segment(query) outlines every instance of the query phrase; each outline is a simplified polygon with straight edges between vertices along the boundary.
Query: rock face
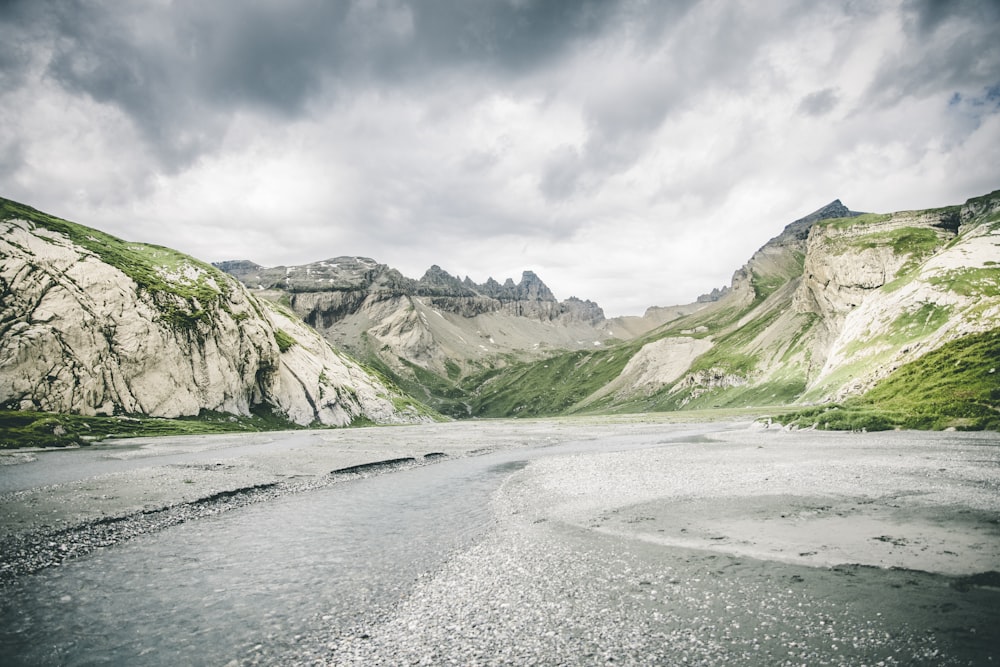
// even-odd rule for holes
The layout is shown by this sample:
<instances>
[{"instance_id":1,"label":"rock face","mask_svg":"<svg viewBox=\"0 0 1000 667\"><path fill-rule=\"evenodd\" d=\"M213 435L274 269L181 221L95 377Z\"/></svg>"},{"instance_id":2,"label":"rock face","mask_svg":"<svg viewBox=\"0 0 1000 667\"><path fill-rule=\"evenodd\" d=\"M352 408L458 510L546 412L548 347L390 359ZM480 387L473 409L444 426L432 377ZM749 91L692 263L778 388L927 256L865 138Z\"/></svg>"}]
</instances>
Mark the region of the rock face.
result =
<instances>
[{"instance_id":1,"label":"rock face","mask_svg":"<svg viewBox=\"0 0 1000 667\"><path fill-rule=\"evenodd\" d=\"M838 398L865 391L900 366L960 336L996 329L1000 323L1000 226L997 221L1000 204L1000 193L968 201L964 206L917 212L907 211L864 219L852 225L824 225L811 234L802 280L795 294L794 308L817 316L825 334L828 354L812 383L813 394ZM859 367L844 380L842 368Z\"/></svg>"},{"instance_id":2,"label":"rock face","mask_svg":"<svg viewBox=\"0 0 1000 667\"><path fill-rule=\"evenodd\" d=\"M255 292L288 303L297 315L336 345L359 357L377 363L400 378L419 383L418 375L424 370L452 380L495 364L506 364L511 358L534 359L552 354L554 350L590 348L612 337L598 304L572 297L560 302L534 271L524 271L518 283L508 278L502 284L492 278L481 284L454 276L435 264L418 280L403 277L398 271L367 257L340 257L301 266L264 268L250 261L221 262L215 266L234 275Z\"/></svg>"},{"instance_id":3,"label":"rock face","mask_svg":"<svg viewBox=\"0 0 1000 667\"><path fill-rule=\"evenodd\" d=\"M254 406L268 406L297 424L347 425L358 418L383 423L423 420L417 408L397 409L392 399L401 397L331 347L295 317L249 294L241 284L216 269L166 248L126 242L0 198L0 403L4 408L99 415L138 414L171 418L196 415L205 410L248 416Z\"/></svg>"},{"instance_id":4,"label":"rock face","mask_svg":"<svg viewBox=\"0 0 1000 667\"><path fill-rule=\"evenodd\" d=\"M737 270L729 287L706 296L687 310L669 309L660 327L644 331L637 340L588 355L568 354L544 363L567 370L559 385L594 386L593 378L614 367L617 374L569 404L552 405L560 413L599 411L623 412L821 403L863 393L908 363L963 337L1000 329L1000 190L960 206L880 215L853 213L838 200L787 226ZM505 404L517 405L517 386L529 386L546 374L517 368L508 376L493 376L486 396L502 396ZM961 358L962 370L993 376L996 362L974 351ZM639 331L644 323L620 322Z\"/></svg>"},{"instance_id":5,"label":"rock face","mask_svg":"<svg viewBox=\"0 0 1000 667\"><path fill-rule=\"evenodd\" d=\"M704 297L702 309L665 325L632 360L640 360L647 349L680 335L693 335L711 345L711 349L692 361L676 382L665 379L656 386L647 381L615 384L620 403L643 397L643 405L662 409L779 404L800 400L822 402L864 392L905 363L964 335L996 329L1000 324L1000 196L1000 192L971 200L962 206L881 215L853 213L838 200L793 223L757 251L735 275L729 288Z\"/></svg>"}]
</instances>

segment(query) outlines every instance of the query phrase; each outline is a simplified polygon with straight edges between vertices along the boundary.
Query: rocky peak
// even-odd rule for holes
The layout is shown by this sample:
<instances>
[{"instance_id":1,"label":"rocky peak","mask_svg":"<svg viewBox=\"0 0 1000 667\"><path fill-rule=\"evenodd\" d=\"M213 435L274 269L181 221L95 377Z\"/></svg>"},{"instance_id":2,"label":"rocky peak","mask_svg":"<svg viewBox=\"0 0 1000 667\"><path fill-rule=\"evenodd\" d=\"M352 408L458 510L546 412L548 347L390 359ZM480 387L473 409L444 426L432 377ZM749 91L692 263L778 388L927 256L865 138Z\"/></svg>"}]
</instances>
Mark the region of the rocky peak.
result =
<instances>
[{"instance_id":1,"label":"rocky peak","mask_svg":"<svg viewBox=\"0 0 1000 667\"><path fill-rule=\"evenodd\" d=\"M550 290L533 271L527 270L522 273L522 281L518 284L516 293L518 300L543 301L557 301L554 295Z\"/></svg>"},{"instance_id":2,"label":"rocky peak","mask_svg":"<svg viewBox=\"0 0 1000 667\"><path fill-rule=\"evenodd\" d=\"M853 217L864 215L860 212L852 211L842 203L840 199L836 199L828 204L786 226L781 234L773 239L772 242L792 239L797 240L804 240L808 235L810 229L816 222L829 219Z\"/></svg>"},{"instance_id":3,"label":"rocky peak","mask_svg":"<svg viewBox=\"0 0 1000 667\"><path fill-rule=\"evenodd\" d=\"M721 288L713 288L711 292L698 296L695 303L710 303L718 301L727 294L729 293L730 289L727 285Z\"/></svg>"},{"instance_id":4,"label":"rocky peak","mask_svg":"<svg viewBox=\"0 0 1000 667\"><path fill-rule=\"evenodd\" d=\"M468 287L457 277L453 276L437 265L432 265L417 283L417 293L421 295L446 296L475 296L476 292Z\"/></svg>"},{"instance_id":5,"label":"rocky peak","mask_svg":"<svg viewBox=\"0 0 1000 667\"><path fill-rule=\"evenodd\" d=\"M588 300L582 300L574 296L571 296L561 304L563 312L563 320L581 322L596 326L605 320L605 315L603 309L595 302Z\"/></svg>"}]
</instances>

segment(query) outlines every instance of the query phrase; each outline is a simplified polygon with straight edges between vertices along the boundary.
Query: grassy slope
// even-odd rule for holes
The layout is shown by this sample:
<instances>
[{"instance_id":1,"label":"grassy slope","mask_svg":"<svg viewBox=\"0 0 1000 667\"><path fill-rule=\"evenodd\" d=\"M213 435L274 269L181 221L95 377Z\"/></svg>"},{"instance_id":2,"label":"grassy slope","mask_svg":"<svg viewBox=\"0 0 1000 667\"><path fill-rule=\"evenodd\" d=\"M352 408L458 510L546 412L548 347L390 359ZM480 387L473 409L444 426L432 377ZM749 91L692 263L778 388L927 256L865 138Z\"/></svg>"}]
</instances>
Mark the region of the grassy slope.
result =
<instances>
[{"instance_id":1,"label":"grassy slope","mask_svg":"<svg viewBox=\"0 0 1000 667\"><path fill-rule=\"evenodd\" d=\"M472 414L485 417L536 416L579 413L665 411L679 409L687 393L673 394L669 386L651 396L632 397L622 400L610 394L580 407L579 403L618 376L628 362L645 344L668 337L687 336L698 338L712 338L716 346L692 364L692 371L715 368L736 374L746 374L752 371L757 358L743 348L773 322L786 298L765 307L761 317L753 319L744 327L737 326L741 318L762 305L791 279L801 272L802 256L790 254L777 262L769 262L768 270L750 276L755 296L748 304L721 302L667 324L635 340L600 350L562 353L542 361L516 364L467 378L462 384L471 395ZM767 404L797 396L805 380L795 380L790 384L786 382L737 392L713 391L682 407L699 408L742 406L752 403Z\"/></svg>"},{"instance_id":2,"label":"grassy slope","mask_svg":"<svg viewBox=\"0 0 1000 667\"><path fill-rule=\"evenodd\" d=\"M599 350L566 352L538 362L516 363L506 367L470 377L462 382L469 395L469 403L473 415L485 417L521 417L555 415L569 413L576 404L618 376L641 345L630 343Z\"/></svg>"},{"instance_id":3,"label":"grassy slope","mask_svg":"<svg viewBox=\"0 0 1000 667\"><path fill-rule=\"evenodd\" d=\"M225 308L229 290L235 288L231 277L212 266L170 248L148 244L128 242L98 230L52 216L31 207L0 197L0 220L26 220L41 228L66 236L75 244L93 253L102 261L121 270L154 299L168 321L179 327L192 327L209 322L208 307L216 303ZM256 406L251 417L205 412L194 418L166 419L137 415L103 417L0 410L0 448L35 446L49 447L88 443L110 437L130 437L296 429L301 427L271 412L267 406ZM435 419L441 416L419 402L400 396L393 399L401 407L414 407ZM285 331L275 330L275 339L282 353L296 343ZM355 425L367 425L364 419L358 419Z\"/></svg>"},{"instance_id":4,"label":"grassy slope","mask_svg":"<svg viewBox=\"0 0 1000 667\"><path fill-rule=\"evenodd\" d=\"M273 430L287 430L301 428L259 406L252 417L239 417L226 414L203 412L199 417L168 419L139 416L96 417L53 413L0 410L0 449L27 447L60 447L76 445L87 445L109 438L122 438L173 435L192 435L237 432L255 432Z\"/></svg>"},{"instance_id":5,"label":"grassy slope","mask_svg":"<svg viewBox=\"0 0 1000 667\"><path fill-rule=\"evenodd\" d=\"M957 339L900 368L863 396L842 403L811 408L789 413L778 418L780 422L797 426L836 430L881 430L895 428L940 429L952 427L960 429L1000 429L1000 330L994 330Z\"/></svg>"}]
</instances>

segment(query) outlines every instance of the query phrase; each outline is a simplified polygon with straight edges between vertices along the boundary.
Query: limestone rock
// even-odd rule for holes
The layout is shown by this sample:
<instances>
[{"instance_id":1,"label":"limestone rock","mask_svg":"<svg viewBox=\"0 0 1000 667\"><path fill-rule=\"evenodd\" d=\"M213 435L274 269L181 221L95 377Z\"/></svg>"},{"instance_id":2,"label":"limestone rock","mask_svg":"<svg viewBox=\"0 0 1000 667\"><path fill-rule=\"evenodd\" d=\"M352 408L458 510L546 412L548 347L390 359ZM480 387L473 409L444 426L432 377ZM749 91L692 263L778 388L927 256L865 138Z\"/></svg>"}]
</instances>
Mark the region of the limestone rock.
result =
<instances>
[{"instance_id":1,"label":"limestone rock","mask_svg":"<svg viewBox=\"0 0 1000 667\"><path fill-rule=\"evenodd\" d=\"M422 419L413 409L403 412L393 409L393 391L334 350L300 322L250 295L239 282L210 266L166 248L129 243L0 198L0 378L0 404L6 408L96 415L135 414L172 418L212 411L248 416L252 406L266 403L300 424L345 425L358 418L384 423ZM279 342L283 332L298 343L283 351Z\"/></svg>"}]
</instances>

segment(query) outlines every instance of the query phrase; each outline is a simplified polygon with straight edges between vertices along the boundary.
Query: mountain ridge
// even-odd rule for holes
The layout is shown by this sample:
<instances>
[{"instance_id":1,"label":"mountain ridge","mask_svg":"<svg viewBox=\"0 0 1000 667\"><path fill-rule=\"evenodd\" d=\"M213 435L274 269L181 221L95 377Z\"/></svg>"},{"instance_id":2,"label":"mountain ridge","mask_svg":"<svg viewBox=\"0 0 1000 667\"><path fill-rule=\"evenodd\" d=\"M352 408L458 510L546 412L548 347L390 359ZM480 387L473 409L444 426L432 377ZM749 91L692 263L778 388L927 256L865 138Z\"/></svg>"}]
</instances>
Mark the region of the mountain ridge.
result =
<instances>
[{"instance_id":1,"label":"mountain ridge","mask_svg":"<svg viewBox=\"0 0 1000 667\"><path fill-rule=\"evenodd\" d=\"M243 415L254 405L267 405L293 423L342 425L358 419L389 423L432 418L421 402L453 417L498 417L756 407L800 407L799 425L858 424L855 413L876 414L875 400L896 406L865 424L974 428L1000 424L1000 376L990 355L1000 323L1000 196L999 191L944 208L879 214L853 212L838 199L786 225L734 272L730 283L681 306L649 307L643 317L607 319L597 303L571 297L560 302L534 271L523 271L521 279L476 283L433 265L417 280L370 258L342 256L295 267L263 267L247 259L208 265L166 248L130 243L2 199L3 311L0 321L0 405L16 410L46 409L80 413L191 415L207 410ZM938 416L912 418L920 406L905 403L898 378L949 384L918 362L932 353L961 365L968 392L913 387ZM840 404L852 406L852 417L823 418L810 404L828 405L832 415ZM158 382L173 389L157 393Z\"/></svg>"},{"instance_id":2,"label":"mountain ridge","mask_svg":"<svg viewBox=\"0 0 1000 667\"><path fill-rule=\"evenodd\" d=\"M59 219L13 201L0 199L0 381L0 406L8 410L64 413L88 416L138 415L165 418L194 417L206 411L248 418L259 408L275 413L289 425L343 426L353 422L396 423L427 420L430 413L336 350L297 317L276 304L258 300L237 281L209 265L165 247L123 241L97 230Z\"/></svg>"}]
</instances>

